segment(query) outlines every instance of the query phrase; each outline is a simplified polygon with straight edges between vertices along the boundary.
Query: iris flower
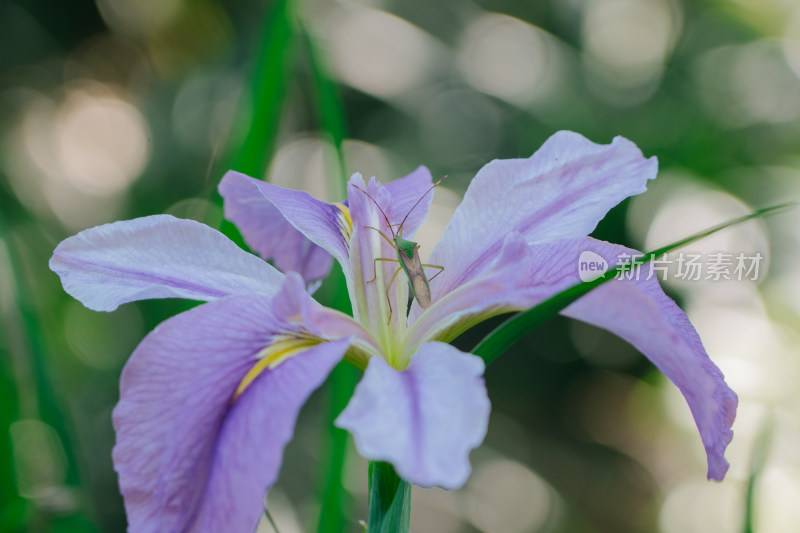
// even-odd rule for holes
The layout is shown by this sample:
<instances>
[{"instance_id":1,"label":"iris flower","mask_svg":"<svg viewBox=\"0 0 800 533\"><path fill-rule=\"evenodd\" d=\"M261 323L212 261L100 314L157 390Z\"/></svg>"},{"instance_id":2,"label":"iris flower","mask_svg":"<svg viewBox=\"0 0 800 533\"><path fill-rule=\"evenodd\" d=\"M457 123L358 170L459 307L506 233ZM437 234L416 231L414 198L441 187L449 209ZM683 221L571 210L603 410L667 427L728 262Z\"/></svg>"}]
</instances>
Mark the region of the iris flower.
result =
<instances>
[{"instance_id":1,"label":"iris flower","mask_svg":"<svg viewBox=\"0 0 800 533\"><path fill-rule=\"evenodd\" d=\"M353 174L345 203L331 204L230 171L219 184L227 217L237 224L251 248L288 270L285 275L262 259L243 251L219 232L198 222L157 215L90 228L60 243L49 265L61 277L65 290L93 310L109 311L126 302L150 298L178 297L208 302L163 322L141 342L122 371L120 400L112 415L117 437L113 458L132 531L252 531L262 512L266 490L275 482L301 406L342 358L365 371L350 401L335 423L353 434L358 451L370 460L390 462L403 479L421 486L462 487L470 473L469 453L484 440L490 412L481 359L446 343L488 317L530 307L579 282L577 257L588 249L612 263L628 249L587 236L610 209L628 196L642 193L657 171L656 158L646 159L631 141L618 137L609 145L598 145L573 132L557 132L531 158L491 161L477 173L429 260L445 269L430 283L431 303L424 308L409 299L409 283L399 276L388 286L397 264L374 259L396 257L396 251L373 227L390 236L404 218L403 236L409 240L424 221L430 202L431 174L423 167L386 185ZM640 350L681 390L694 417L707 454L709 479L721 480L729 466L723 454L731 438L737 399L709 358L689 320L654 280L611 280L567 307L562 314L614 332ZM321 306L310 296L307 285L330 269L329 254L343 266L354 316Z\"/></svg>"}]
</instances>

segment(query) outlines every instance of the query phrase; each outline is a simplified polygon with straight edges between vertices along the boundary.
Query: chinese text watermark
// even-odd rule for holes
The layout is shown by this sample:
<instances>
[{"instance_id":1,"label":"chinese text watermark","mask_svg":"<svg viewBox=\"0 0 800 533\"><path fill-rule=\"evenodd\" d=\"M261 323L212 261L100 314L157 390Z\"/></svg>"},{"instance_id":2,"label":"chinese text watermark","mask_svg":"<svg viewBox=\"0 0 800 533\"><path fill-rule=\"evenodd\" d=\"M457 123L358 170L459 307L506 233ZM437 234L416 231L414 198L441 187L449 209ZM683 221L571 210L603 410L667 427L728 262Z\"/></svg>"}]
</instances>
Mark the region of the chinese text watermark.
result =
<instances>
[{"instance_id":1,"label":"chinese text watermark","mask_svg":"<svg viewBox=\"0 0 800 533\"><path fill-rule=\"evenodd\" d=\"M657 257L647 262L642 262L643 254L622 253L615 258L612 268L617 268L614 279L641 280L649 280L655 277L662 281L674 280L683 281L757 281L762 273L761 268L764 258L762 252L734 252L718 251L705 253L680 251ZM609 268L609 263L602 256L590 251L583 251L578 260L578 272L581 280L585 282L591 281L605 274Z\"/></svg>"}]
</instances>

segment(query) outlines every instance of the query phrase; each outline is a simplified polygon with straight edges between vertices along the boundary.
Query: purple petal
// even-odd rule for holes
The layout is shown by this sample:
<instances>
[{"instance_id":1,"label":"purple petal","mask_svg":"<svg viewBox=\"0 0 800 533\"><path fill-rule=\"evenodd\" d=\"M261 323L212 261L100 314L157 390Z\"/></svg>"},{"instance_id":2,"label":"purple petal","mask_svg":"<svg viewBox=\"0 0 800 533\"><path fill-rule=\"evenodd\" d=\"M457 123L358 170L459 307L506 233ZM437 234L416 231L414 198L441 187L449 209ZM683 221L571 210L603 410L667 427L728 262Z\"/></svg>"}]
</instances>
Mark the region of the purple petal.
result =
<instances>
[{"instance_id":1,"label":"purple petal","mask_svg":"<svg viewBox=\"0 0 800 533\"><path fill-rule=\"evenodd\" d=\"M387 214L392 224L399 224L407 216L403 229L403 235L407 238L412 237L425 220L435 191L429 191L433 184L430 172L425 166L420 166L410 174L387 183L384 187L388 191L390 199ZM419 201L418 205L414 206Z\"/></svg>"},{"instance_id":2,"label":"purple petal","mask_svg":"<svg viewBox=\"0 0 800 533\"><path fill-rule=\"evenodd\" d=\"M113 455L131 531L253 531L262 513L265 492L277 479L284 445L290 440L299 408L345 353L349 339L320 344L290 358L270 370L264 370L236 401L231 401L238 384L256 361L255 356L270 343L274 334L286 332L286 319L275 315L271 298L260 295L235 296L205 304L164 322L141 342L122 373L120 401L113 413L117 439Z\"/></svg>"},{"instance_id":3,"label":"purple petal","mask_svg":"<svg viewBox=\"0 0 800 533\"><path fill-rule=\"evenodd\" d=\"M275 269L257 257L243 251L218 231L195 221L178 219L168 215L156 215L128 221L117 222L87 229L61 242L55 250L49 267L61 277L65 291L93 310L110 311L127 302L144 299L174 297L201 300L210 300L230 295L257 292L269 295L275 294L284 277Z\"/></svg>"},{"instance_id":4,"label":"purple petal","mask_svg":"<svg viewBox=\"0 0 800 533\"><path fill-rule=\"evenodd\" d=\"M228 171L219 186L219 191L225 201L224 206L226 218L236 224L249 247L265 259L272 260L282 272L298 272L307 282L326 277L332 267L332 259L326 251L314 244L286 220L279 210L261 193L259 187L262 182L237 172Z\"/></svg>"},{"instance_id":5,"label":"purple petal","mask_svg":"<svg viewBox=\"0 0 800 533\"><path fill-rule=\"evenodd\" d=\"M655 158L645 159L636 145L621 137L616 137L610 145L598 145L575 133L557 132L529 159L494 160L482 168L473 180L430 259L430 263L444 266L445 270L437 279L439 292L443 294L462 284L473 263L481 263L497 254L505 236L512 231L520 232L530 244L588 235L611 208L627 197L645 191L647 181L656 177L657 163Z\"/></svg>"},{"instance_id":6,"label":"purple petal","mask_svg":"<svg viewBox=\"0 0 800 533\"><path fill-rule=\"evenodd\" d=\"M412 358L406 370L398 371L379 358L372 359L350 402L334 424L350 431L354 436L358 451L370 460L389 461L403 479L423 487L439 486L448 489L457 489L465 483L470 473L469 452L482 443L487 430L490 406L482 376L484 368L483 360L442 343L426 343Z\"/></svg>"},{"instance_id":7,"label":"purple petal","mask_svg":"<svg viewBox=\"0 0 800 533\"><path fill-rule=\"evenodd\" d=\"M306 192L287 189L257 180L252 180L251 183L265 199L273 205L291 225L299 231L310 241L327 251L343 265L348 265L348 245L345 233L350 228L343 228L342 212L336 206L317 200ZM223 179L220 188L227 188L229 181L236 180L237 173L229 171Z\"/></svg>"},{"instance_id":8,"label":"purple petal","mask_svg":"<svg viewBox=\"0 0 800 533\"><path fill-rule=\"evenodd\" d=\"M731 427L735 417L738 400L736 394L728 387L720 370L709 358L696 331L683 311L662 290L655 278L646 281L643 273L640 280L615 280L602 285L565 309L562 314L603 328L626 340L650 359L657 368L677 386L687 401L701 436L707 454L709 479L722 480L728 468L724 453L732 438ZM620 246L594 241L593 246L587 248L614 264L619 254L633 252Z\"/></svg>"}]
</instances>

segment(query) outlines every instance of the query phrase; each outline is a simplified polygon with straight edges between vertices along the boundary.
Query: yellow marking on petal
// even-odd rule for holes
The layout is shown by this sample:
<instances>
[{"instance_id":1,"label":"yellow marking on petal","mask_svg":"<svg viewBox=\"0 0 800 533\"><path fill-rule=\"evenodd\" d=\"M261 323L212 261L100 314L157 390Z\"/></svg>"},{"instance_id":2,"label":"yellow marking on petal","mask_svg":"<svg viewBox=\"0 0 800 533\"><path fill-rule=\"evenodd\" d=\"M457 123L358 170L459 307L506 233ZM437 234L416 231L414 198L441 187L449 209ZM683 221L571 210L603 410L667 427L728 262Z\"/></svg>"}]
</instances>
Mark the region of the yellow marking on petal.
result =
<instances>
[{"instance_id":1,"label":"yellow marking on petal","mask_svg":"<svg viewBox=\"0 0 800 533\"><path fill-rule=\"evenodd\" d=\"M257 356L257 361L240 382L236 389L232 398L232 402L237 400L241 395L255 380L264 370L273 369L289 358L321 343L320 339L309 338L285 337L260 351Z\"/></svg>"},{"instance_id":2,"label":"yellow marking on petal","mask_svg":"<svg viewBox=\"0 0 800 533\"><path fill-rule=\"evenodd\" d=\"M349 244L352 233L353 224L349 208L345 205L341 203L333 203L334 206L339 209L340 213L338 217L339 229L347 244Z\"/></svg>"}]
</instances>

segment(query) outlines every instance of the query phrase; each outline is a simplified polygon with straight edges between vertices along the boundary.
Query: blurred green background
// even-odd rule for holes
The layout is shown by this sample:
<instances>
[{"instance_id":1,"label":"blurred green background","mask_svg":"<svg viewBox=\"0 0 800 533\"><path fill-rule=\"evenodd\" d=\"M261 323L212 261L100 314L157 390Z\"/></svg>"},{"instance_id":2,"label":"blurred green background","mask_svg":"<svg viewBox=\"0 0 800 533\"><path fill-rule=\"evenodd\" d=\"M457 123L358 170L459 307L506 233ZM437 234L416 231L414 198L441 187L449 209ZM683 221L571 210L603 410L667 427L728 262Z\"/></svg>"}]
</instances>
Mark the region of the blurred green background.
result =
<instances>
[{"instance_id":1,"label":"blurred green background","mask_svg":"<svg viewBox=\"0 0 800 533\"><path fill-rule=\"evenodd\" d=\"M59 240L96 224L164 212L225 228L215 186L228 167L337 201L343 178L356 171L388 181L425 163L436 177L447 174L419 240L428 254L473 174L492 158L527 157L555 130L573 129L600 143L623 134L660 161L660 176L647 193L611 211L594 234L600 238L648 249L758 207L798 198L800 171L800 6L793 0L327 1L264 2L201 0L6 0L0 11L0 531L123 531L126 523L110 456L114 440L110 414L118 396L118 377L126 359L146 331L189 305L175 300L128 304L110 315L89 311L65 294L46 263ZM413 532L795 532L800 530L800 337L798 210L733 229L691 247L695 251L761 252L767 259L756 282L667 282L667 288L690 314L708 350L741 398L727 479L721 484L706 482L703 448L683 398L639 353L606 332L563 319L553 320L487 369L493 412L488 438L472 455L474 472L466 488L455 492L414 489ZM329 426L324 389L305 407L270 503L282 533L316 529ZM345 463L343 504L351 532L366 515L366 464L349 446ZM489 326L458 340L468 350Z\"/></svg>"}]
</instances>

